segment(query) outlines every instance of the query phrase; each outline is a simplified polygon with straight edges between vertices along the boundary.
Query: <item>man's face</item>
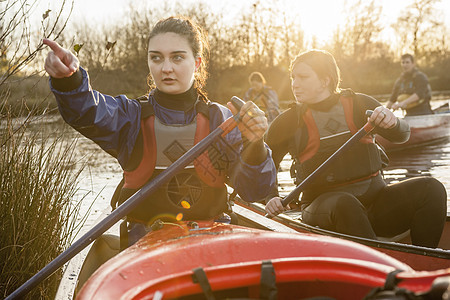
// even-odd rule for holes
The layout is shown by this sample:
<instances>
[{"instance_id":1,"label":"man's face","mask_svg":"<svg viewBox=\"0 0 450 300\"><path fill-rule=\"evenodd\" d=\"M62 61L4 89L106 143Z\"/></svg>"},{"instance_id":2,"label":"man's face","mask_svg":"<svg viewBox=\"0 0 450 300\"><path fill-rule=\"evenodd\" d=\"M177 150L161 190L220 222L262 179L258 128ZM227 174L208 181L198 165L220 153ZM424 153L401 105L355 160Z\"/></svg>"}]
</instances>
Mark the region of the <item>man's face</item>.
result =
<instances>
[{"instance_id":1,"label":"man's face","mask_svg":"<svg viewBox=\"0 0 450 300\"><path fill-rule=\"evenodd\" d=\"M411 60L410 58L405 58L401 60L401 66L404 72L409 72L413 69L415 65Z\"/></svg>"},{"instance_id":2,"label":"man's face","mask_svg":"<svg viewBox=\"0 0 450 300\"><path fill-rule=\"evenodd\" d=\"M251 83L251 87L258 92L260 92L263 88L264 87L263 83L255 80L252 80Z\"/></svg>"}]
</instances>

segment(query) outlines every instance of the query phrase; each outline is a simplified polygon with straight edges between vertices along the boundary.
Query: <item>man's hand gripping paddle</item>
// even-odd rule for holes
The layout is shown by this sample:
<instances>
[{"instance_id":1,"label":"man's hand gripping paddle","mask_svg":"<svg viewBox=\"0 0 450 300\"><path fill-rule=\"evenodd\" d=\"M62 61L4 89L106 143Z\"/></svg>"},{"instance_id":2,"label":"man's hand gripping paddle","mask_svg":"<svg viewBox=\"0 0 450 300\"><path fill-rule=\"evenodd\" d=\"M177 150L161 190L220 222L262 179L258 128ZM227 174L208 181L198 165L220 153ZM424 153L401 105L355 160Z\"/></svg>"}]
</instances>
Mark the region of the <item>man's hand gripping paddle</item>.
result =
<instances>
[{"instance_id":1,"label":"man's hand gripping paddle","mask_svg":"<svg viewBox=\"0 0 450 300\"><path fill-rule=\"evenodd\" d=\"M52 274L58 269L116 223L127 215L162 185L168 182L175 174L183 169L199 156L202 153L220 136L225 136L239 124L240 120L240 110L244 104L242 100L234 96L230 102L239 110L234 116L229 118L202 140L194 146L154 179L144 186L110 214L75 242L67 249L42 269L6 298L7 299L17 299L22 298L31 290L42 281Z\"/></svg>"}]
</instances>

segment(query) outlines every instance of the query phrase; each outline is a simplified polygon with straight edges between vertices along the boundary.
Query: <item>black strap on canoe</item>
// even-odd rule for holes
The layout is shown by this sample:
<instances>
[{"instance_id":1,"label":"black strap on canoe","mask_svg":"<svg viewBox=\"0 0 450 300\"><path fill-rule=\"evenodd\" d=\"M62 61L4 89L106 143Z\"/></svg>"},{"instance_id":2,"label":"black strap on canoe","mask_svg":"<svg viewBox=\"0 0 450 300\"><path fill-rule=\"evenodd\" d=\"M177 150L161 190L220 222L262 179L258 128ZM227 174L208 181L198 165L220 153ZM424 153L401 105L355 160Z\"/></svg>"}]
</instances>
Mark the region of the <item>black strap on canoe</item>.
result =
<instances>
[{"instance_id":1,"label":"black strap on canoe","mask_svg":"<svg viewBox=\"0 0 450 300\"><path fill-rule=\"evenodd\" d=\"M404 270L394 270L387 275L384 287L378 287L371 290L364 298L364 300L387 299L410 299L412 300L423 299L418 297L411 291L401 288L397 286L401 279L397 278L396 275Z\"/></svg>"},{"instance_id":2,"label":"black strap on canoe","mask_svg":"<svg viewBox=\"0 0 450 300\"><path fill-rule=\"evenodd\" d=\"M200 266L199 268L197 268L192 270L193 272L192 279L194 283L198 283L200 286L207 300L215 300L212 290L205 272Z\"/></svg>"},{"instance_id":3,"label":"black strap on canoe","mask_svg":"<svg viewBox=\"0 0 450 300\"><path fill-rule=\"evenodd\" d=\"M123 176L121 180L119 183L116 188L110 201L110 203L112 210L115 210L118 206L120 198L120 193L123 187L124 183L124 179Z\"/></svg>"},{"instance_id":4,"label":"black strap on canoe","mask_svg":"<svg viewBox=\"0 0 450 300\"><path fill-rule=\"evenodd\" d=\"M260 299L264 299L271 300L277 299L277 295L276 278L275 271L271 261L269 260L265 260L267 261L262 261L261 268L260 291Z\"/></svg>"},{"instance_id":5,"label":"black strap on canoe","mask_svg":"<svg viewBox=\"0 0 450 300\"><path fill-rule=\"evenodd\" d=\"M123 220L120 225L120 251L124 250L124 249L128 248L129 244L128 237L128 222L125 220Z\"/></svg>"},{"instance_id":6,"label":"black strap on canoe","mask_svg":"<svg viewBox=\"0 0 450 300\"><path fill-rule=\"evenodd\" d=\"M400 281L401 280L396 277L397 274L402 272L404 270L394 270L387 275L384 287L384 290L391 290L395 289Z\"/></svg>"}]
</instances>

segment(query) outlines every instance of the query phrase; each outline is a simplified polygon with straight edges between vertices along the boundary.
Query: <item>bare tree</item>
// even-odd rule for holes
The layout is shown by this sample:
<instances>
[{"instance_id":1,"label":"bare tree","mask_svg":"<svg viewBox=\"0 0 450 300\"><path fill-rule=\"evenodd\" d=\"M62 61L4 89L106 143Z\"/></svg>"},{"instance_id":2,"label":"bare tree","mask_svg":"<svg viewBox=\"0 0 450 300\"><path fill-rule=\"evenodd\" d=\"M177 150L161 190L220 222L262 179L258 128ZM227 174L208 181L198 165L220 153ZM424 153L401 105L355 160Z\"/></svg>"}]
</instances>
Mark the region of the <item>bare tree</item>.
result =
<instances>
[{"instance_id":1,"label":"bare tree","mask_svg":"<svg viewBox=\"0 0 450 300\"><path fill-rule=\"evenodd\" d=\"M12 131L9 138L5 138L5 142L23 127L33 120L34 115L38 113L46 99L42 99L33 105L31 109L26 104L25 100L10 103L8 102L12 95L11 86L16 86L21 91L21 95L31 94L31 90L27 90L20 82L38 73L36 66L30 67L36 60L38 54L44 47L42 41L42 37L50 37L57 38L65 28L73 7L73 2L68 15L64 15L63 12L66 5L66 0L63 0L57 12L53 13L48 9L42 14L40 30L32 31L33 25L31 18L33 11L36 7L38 2L37 0L30 1L26 0L9 0L7 1L0 1L0 103L0 117L3 118L8 115L11 115L27 113L28 115L19 126ZM31 87L35 87L39 79L32 80ZM16 98L21 96L14 95Z\"/></svg>"},{"instance_id":2,"label":"bare tree","mask_svg":"<svg viewBox=\"0 0 450 300\"><path fill-rule=\"evenodd\" d=\"M380 38L380 34L383 29L381 22L382 7L373 0L368 3L364 1L360 0L346 10L346 15L344 17L347 21L343 27L337 29L334 33L333 40L331 48L335 50L340 55L350 56L356 61L360 61L379 55L379 47L378 42Z\"/></svg>"},{"instance_id":3,"label":"bare tree","mask_svg":"<svg viewBox=\"0 0 450 300\"><path fill-rule=\"evenodd\" d=\"M399 17L393 28L400 37L401 48L402 52L411 49L416 57L420 57L425 51L431 51L430 47L433 47L439 44L440 37L436 36L435 33L440 31L444 25L442 21L442 16L434 6L442 0L414 0L412 4L406 7Z\"/></svg>"},{"instance_id":4,"label":"bare tree","mask_svg":"<svg viewBox=\"0 0 450 300\"><path fill-rule=\"evenodd\" d=\"M66 0L62 1L59 9L54 15L49 9L42 14L41 29L36 37L36 32L32 32L32 25L30 20L31 14L38 2L37 0L30 1L26 0L10 0L0 2L0 58L0 86L2 86L10 77L24 69L28 65L35 59L37 54L43 49L42 37L52 37L56 39L65 28L73 7L73 0L72 1L72 6L68 15L64 15L63 12L66 5ZM50 17L52 13L54 16Z\"/></svg>"}]
</instances>

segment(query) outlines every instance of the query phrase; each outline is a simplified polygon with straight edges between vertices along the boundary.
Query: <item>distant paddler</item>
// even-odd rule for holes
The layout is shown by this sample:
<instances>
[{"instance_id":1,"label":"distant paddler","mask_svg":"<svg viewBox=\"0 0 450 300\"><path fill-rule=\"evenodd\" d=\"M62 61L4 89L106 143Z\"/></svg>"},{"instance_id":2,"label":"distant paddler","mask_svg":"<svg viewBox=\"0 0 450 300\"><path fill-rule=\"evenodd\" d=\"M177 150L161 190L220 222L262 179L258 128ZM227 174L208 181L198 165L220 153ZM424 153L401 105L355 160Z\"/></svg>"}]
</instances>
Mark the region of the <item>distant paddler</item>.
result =
<instances>
[{"instance_id":1,"label":"distant paddler","mask_svg":"<svg viewBox=\"0 0 450 300\"><path fill-rule=\"evenodd\" d=\"M431 88L427 77L423 72L419 71L415 65L414 58L411 54L404 54L401 58L401 65L403 72L400 77L396 81L391 96L386 106L388 108L395 110L400 108L406 110L406 114L409 116L416 115L433 114L430 106L431 92Z\"/></svg>"}]
</instances>

